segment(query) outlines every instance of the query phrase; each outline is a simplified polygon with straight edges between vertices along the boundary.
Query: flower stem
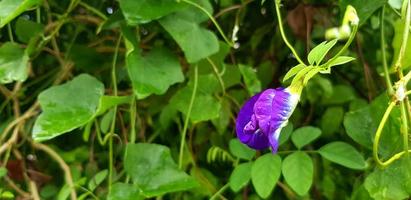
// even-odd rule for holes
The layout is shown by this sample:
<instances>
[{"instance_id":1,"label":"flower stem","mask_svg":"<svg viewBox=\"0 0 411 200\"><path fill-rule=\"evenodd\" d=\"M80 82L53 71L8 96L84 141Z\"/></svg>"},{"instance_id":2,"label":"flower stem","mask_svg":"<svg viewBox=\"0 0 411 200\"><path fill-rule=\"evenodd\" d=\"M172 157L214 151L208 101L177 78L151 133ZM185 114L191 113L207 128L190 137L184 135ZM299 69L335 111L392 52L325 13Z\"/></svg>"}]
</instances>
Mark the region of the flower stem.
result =
<instances>
[{"instance_id":1,"label":"flower stem","mask_svg":"<svg viewBox=\"0 0 411 200\"><path fill-rule=\"evenodd\" d=\"M281 37L282 35L283 40L288 47L292 52L295 57L300 64L304 64L305 65L304 63L299 56L296 51L293 47L289 42L285 35L282 24L282 20L280 11L279 6L281 0L274 0L275 2L275 7L277 15L279 30L280 28Z\"/></svg>"},{"instance_id":2,"label":"flower stem","mask_svg":"<svg viewBox=\"0 0 411 200\"><path fill-rule=\"evenodd\" d=\"M182 169L185 141L186 136L189 122L193 105L194 103L195 98L198 84L198 68L196 65L194 68L194 85L192 94L189 105L188 104L187 114L185 120L181 137L179 155L179 168Z\"/></svg>"},{"instance_id":3,"label":"flower stem","mask_svg":"<svg viewBox=\"0 0 411 200\"><path fill-rule=\"evenodd\" d=\"M385 6L383 6L381 11L380 22L380 39L382 56L382 60L384 71L386 83L388 90L388 94L393 94L394 92L391 81L390 76L388 69L386 54L385 49L385 39L384 22Z\"/></svg>"}]
</instances>

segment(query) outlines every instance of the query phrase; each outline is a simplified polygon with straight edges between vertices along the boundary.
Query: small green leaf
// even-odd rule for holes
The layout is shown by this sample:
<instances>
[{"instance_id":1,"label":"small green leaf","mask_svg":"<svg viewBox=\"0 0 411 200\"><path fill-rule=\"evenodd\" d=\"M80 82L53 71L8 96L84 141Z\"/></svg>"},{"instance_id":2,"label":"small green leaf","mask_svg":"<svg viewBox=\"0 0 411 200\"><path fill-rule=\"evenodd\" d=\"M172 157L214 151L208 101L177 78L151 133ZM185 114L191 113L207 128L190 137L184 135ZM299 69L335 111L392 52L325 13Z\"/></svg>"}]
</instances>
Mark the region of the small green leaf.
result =
<instances>
[{"instance_id":1,"label":"small green leaf","mask_svg":"<svg viewBox=\"0 0 411 200\"><path fill-rule=\"evenodd\" d=\"M246 160L250 160L255 156L256 152L255 150L250 148L246 145L242 143L237 139L231 139L229 143L229 149L232 154L238 158L244 159Z\"/></svg>"},{"instance_id":2,"label":"small green leaf","mask_svg":"<svg viewBox=\"0 0 411 200\"><path fill-rule=\"evenodd\" d=\"M142 99L152 94L160 95L165 93L170 86L176 83L184 81L184 77L177 57L168 50L164 48L157 48L150 51L146 56L142 56L138 51L134 51L127 55L127 67L128 71L133 87L134 93L138 99Z\"/></svg>"},{"instance_id":3,"label":"small green leaf","mask_svg":"<svg viewBox=\"0 0 411 200\"><path fill-rule=\"evenodd\" d=\"M15 197L13 193L9 191L1 191L0 189L0 199L14 199Z\"/></svg>"},{"instance_id":4,"label":"small green leaf","mask_svg":"<svg viewBox=\"0 0 411 200\"><path fill-rule=\"evenodd\" d=\"M245 186L247 185L251 178L251 175L252 163L248 162L249 163L242 163L235 167L229 179L229 184L231 189L235 192L237 192Z\"/></svg>"},{"instance_id":5,"label":"small green leaf","mask_svg":"<svg viewBox=\"0 0 411 200\"><path fill-rule=\"evenodd\" d=\"M328 160L352 169L357 169L361 170L366 168L366 164L363 157L362 156L355 148L348 144L343 142L333 142L321 147L318 151L321 156Z\"/></svg>"},{"instance_id":6,"label":"small green leaf","mask_svg":"<svg viewBox=\"0 0 411 200\"><path fill-rule=\"evenodd\" d=\"M119 183L115 183L112 187L112 189L107 198L109 200L143 200L144 198L145 197L141 196L141 193L138 187L134 185L132 185L125 183L117 182Z\"/></svg>"},{"instance_id":7,"label":"small green leaf","mask_svg":"<svg viewBox=\"0 0 411 200\"><path fill-rule=\"evenodd\" d=\"M321 128L325 136L326 135L330 135L335 132L339 130L341 124L344 116L344 109L341 107L328 107L324 113L321 118Z\"/></svg>"},{"instance_id":8,"label":"small green leaf","mask_svg":"<svg viewBox=\"0 0 411 200\"><path fill-rule=\"evenodd\" d=\"M90 180L88 184L88 188L90 191L94 191L97 187L99 185L105 180L108 174L108 170L106 169L107 170L103 170L99 172Z\"/></svg>"},{"instance_id":9,"label":"small green leaf","mask_svg":"<svg viewBox=\"0 0 411 200\"><path fill-rule=\"evenodd\" d=\"M23 17L19 17L21 18L18 18L15 26L15 32L19 40L23 42L28 43L31 38L41 33L42 33L43 29L44 29L44 25L40 24L30 20L24 19ZM26 31L29 30L31 31Z\"/></svg>"},{"instance_id":10,"label":"small green leaf","mask_svg":"<svg viewBox=\"0 0 411 200\"><path fill-rule=\"evenodd\" d=\"M126 20L129 25L135 25L143 23L147 23L153 20L158 19L162 17L184 8L184 4L180 3L175 0L137 0L139 1L133 0L119 0L120 7Z\"/></svg>"},{"instance_id":11,"label":"small green leaf","mask_svg":"<svg viewBox=\"0 0 411 200\"><path fill-rule=\"evenodd\" d=\"M244 82L248 91L250 95L253 95L261 91L261 83L258 79L257 76L256 71L251 68L251 67L239 64L238 66L242 75Z\"/></svg>"},{"instance_id":12,"label":"small green leaf","mask_svg":"<svg viewBox=\"0 0 411 200\"><path fill-rule=\"evenodd\" d=\"M87 74L83 74L76 77L72 80L64 84L58 86L54 86L40 93L38 99L43 111L37 119L34 125L32 133L33 135L33 139L37 141L42 141L51 139L88 123L95 115L99 106L100 99L103 95L104 91L104 85L95 78Z\"/></svg>"},{"instance_id":13,"label":"small green leaf","mask_svg":"<svg viewBox=\"0 0 411 200\"><path fill-rule=\"evenodd\" d=\"M307 66L303 65L305 64L298 64L298 65L290 69L285 75L283 79L283 83L284 82L290 78L294 76L300 71Z\"/></svg>"},{"instance_id":14,"label":"small green leaf","mask_svg":"<svg viewBox=\"0 0 411 200\"><path fill-rule=\"evenodd\" d=\"M0 167L0 178L4 177L7 173L7 169L4 167Z\"/></svg>"},{"instance_id":15,"label":"small green leaf","mask_svg":"<svg viewBox=\"0 0 411 200\"><path fill-rule=\"evenodd\" d=\"M318 128L310 126L307 126L296 129L293 133L292 132L291 138L293 142L299 150L300 149L310 143L316 139L321 135L321 130Z\"/></svg>"},{"instance_id":16,"label":"small green leaf","mask_svg":"<svg viewBox=\"0 0 411 200\"><path fill-rule=\"evenodd\" d=\"M282 164L282 171L284 178L288 184L298 195L302 196L306 194L309 190L312 184L313 180L314 167L312 159L306 153L298 151L290 155L285 158Z\"/></svg>"},{"instance_id":17,"label":"small green leaf","mask_svg":"<svg viewBox=\"0 0 411 200\"><path fill-rule=\"evenodd\" d=\"M25 53L24 49L20 48L18 44L9 42L5 42L0 48L0 83L10 83L13 81L18 81L22 82L26 80L28 75L28 66L29 58L27 54Z\"/></svg>"},{"instance_id":18,"label":"small green leaf","mask_svg":"<svg viewBox=\"0 0 411 200\"><path fill-rule=\"evenodd\" d=\"M253 164L251 171L251 177L252 183L258 195L263 198L268 198L272 192L280 176L281 172L281 159L278 155L266 154L257 159Z\"/></svg>"},{"instance_id":19,"label":"small green leaf","mask_svg":"<svg viewBox=\"0 0 411 200\"><path fill-rule=\"evenodd\" d=\"M315 47L309 52L308 56L308 60L310 65L320 65L321 62L331 48L336 44L338 40L336 39L330 41L329 42L325 41Z\"/></svg>"},{"instance_id":20,"label":"small green leaf","mask_svg":"<svg viewBox=\"0 0 411 200\"><path fill-rule=\"evenodd\" d=\"M178 169L178 167L172 158L168 147L156 144L140 143L136 144L127 144L124 162L124 167L126 172L139 187L145 196L149 197L159 196L168 193L191 189L198 185L195 180L184 172Z\"/></svg>"},{"instance_id":21,"label":"small green leaf","mask_svg":"<svg viewBox=\"0 0 411 200\"><path fill-rule=\"evenodd\" d=\"M184 52L186 58L189 63L195 63L218 52L219 48L218 40L215 34L207 29L203 28L192 19L182 17L176 14L172 14L159 20L160 23L164 28L174 39Z\"/></svg>"},{"instance_id":22,"label":"small green leaf","mask_svg":"<svg viewBox=\"0 0 411 200\"><path fill-rule=\"evenodd\" d=\"M286 126L281 130L279 138L279 144L280 146L286 142L287 142L291 135L291 132L292 134L294 128L292 123L290 122L288 122Z\"/></svg>"},{"instance_id":23,"label":"small green leaf","mask_svg":"<svg viewBox=\"0 0 411 200\"><path fill-rule=\"evenodd\" d=\"M334 67L332 66L342 65L352 61L356 59L355 58L347 56L340 56L338 57L334 60L329 63L328 62L328 67Z\"/></svg>"},{"instance_id":24,"label":"small green leaf","mask_svg":"<svg viewBox=\"0 0 411 200\"><path fill-rule=\"evenodd\" d=\"M221 107L221 103L215 98L214 93L220 90L217 80L213 74L209 74L207 75L200 75L198 78L198 86L194 100L193 106L191 112L190 118L193 123L196 123L201 121L205 121L217 118L219 115ZM187 86L179 90L170 100L170 105L174 108L186 115L188 111L188 106L190 102L194 87L193 79L192 81L191 79ZM208 112L203 112L206 110Z\"/></svg>"},{"instance_id":25,"label":"small green leaf","mask_svg":"<svg viewBox=\"0 0 411 200\"><path fill-rule=\"evenodd\" d=\"M41 0L4 0L0 1L0 29L16 17L20 15L22 13L34 6L38 5L43 1Z\"/></svg>"}]
</instances>

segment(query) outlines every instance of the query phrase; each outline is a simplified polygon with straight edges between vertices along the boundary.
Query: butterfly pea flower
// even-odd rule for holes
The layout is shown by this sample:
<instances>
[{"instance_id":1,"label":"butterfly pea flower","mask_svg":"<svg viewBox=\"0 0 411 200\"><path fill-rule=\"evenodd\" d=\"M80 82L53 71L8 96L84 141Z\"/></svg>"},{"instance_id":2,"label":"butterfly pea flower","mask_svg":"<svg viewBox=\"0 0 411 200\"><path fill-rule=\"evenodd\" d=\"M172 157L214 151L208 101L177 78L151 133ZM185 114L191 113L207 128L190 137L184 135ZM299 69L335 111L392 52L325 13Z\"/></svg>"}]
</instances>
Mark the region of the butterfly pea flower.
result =
<instances>
[{"instance_id":1,"label":"butterfly pea flower","mask_svg":"<svg viewBox=\"0 0 411 200\"><path fill-rule=\"evenodd\" d=\"M254 149L261 150L270 147L273 153L276 153L279 145L279 138L281 130L286 125L298 102L300 97L300 92L296 92L289 88L280 88L273 89L267 89L251 97L243 106L240 110L236 122L236 130L238 139L243 143Z\"/></svg>"}]
</instances>

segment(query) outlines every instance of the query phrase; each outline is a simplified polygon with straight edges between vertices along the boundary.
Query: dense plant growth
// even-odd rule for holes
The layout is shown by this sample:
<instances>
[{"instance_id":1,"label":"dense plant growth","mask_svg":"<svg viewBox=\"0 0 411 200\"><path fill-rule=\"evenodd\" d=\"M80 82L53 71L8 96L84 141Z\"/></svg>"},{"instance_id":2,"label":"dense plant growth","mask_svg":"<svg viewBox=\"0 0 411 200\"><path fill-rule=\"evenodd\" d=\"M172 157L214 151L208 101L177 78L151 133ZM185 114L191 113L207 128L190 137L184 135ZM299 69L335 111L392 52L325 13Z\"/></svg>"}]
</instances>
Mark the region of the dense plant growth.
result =
<instances>
[{"instance_id":1,"label":"dense plant growth","mask_svg":"<svg viewBox=\"0 0 411 200\"><path fill-rule=\"evenodd\" d=\"M261 0L0 0L0 199L111 199L116 200L147 199L408 199L411 194L411 164L408 145L411 116L408 83L411 78L410 0ZM261 100L265 96L278 96L281 92L298 96L273 103ZM277 107L284 114L281 119L270 118ZM252 106L267 103L262 111ZM267 90L281 87L288 89Z\"/></svg>"}]
</instances>

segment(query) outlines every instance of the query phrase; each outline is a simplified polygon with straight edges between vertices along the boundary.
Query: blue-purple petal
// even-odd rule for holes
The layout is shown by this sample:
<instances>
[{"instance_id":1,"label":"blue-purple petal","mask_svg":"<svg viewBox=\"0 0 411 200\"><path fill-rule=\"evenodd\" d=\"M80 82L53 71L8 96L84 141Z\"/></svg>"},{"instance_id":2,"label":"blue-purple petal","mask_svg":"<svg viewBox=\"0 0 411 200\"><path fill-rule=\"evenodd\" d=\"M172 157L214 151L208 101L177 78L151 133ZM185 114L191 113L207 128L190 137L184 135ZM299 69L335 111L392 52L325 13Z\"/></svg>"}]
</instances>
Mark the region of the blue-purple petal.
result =
<instances>
[{"instance_id":1,"label":"blue-purple petal","mask_svg":"<svg viewBox=\"0 0 411 200\"><path fill-rule=\"evenodd\" d=\"M263 149L271 147L273 154L278 150L278 140L281 129L285 126L297 103L300 95L291 94L288 89L280 88L276 89L268 89L250 98L240 110L236 123L236 130L239 140L250 147L256 149Z\"/></svg>"}]
</instances>

